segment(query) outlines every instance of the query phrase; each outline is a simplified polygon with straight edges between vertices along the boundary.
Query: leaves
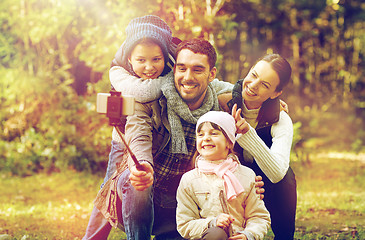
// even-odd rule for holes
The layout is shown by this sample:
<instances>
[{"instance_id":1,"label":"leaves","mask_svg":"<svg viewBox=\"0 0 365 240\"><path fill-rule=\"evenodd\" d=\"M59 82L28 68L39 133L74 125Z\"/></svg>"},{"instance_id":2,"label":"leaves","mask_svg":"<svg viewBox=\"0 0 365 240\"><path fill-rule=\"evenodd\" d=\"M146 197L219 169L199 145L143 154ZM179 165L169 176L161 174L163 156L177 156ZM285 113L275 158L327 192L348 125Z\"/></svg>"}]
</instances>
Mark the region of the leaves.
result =
<instances>
[{"instance_id":1,"label":"leaves","mask_svg":"<svg viewBox=\"0 0 365 240\"><path fill-rule=\"evenodd\" d=\"M219 54L217 66L219 78L233 83L242 78L258 57L268 52L277 52L288 58L293 67L293 83L284 94L290 107L293 120L302 123L295 142L313 139L325 139L331 145L337 143L361 151L364 141L364 131L357 131L361 126L361 114L348 120L334 131L325 131L320 127L327 123L319 120L322 111L326 112L325 121L331 121L333 111L342 112L352 116L356 106L361 113L364 100L364 44L365 34L364 19L365 5L360 1L338 1L248 0L240 1L218 0L207 1L195 0L190 1L132 0L97 0L93 1L77 0L3 0L0 4L0 60L0 123L1 127L0 138L1 157L7 159L2 167L19 174L46 169L70 167L78 169L95 169L105 164L111 132L105 118L96 114L94 109L96 92L109 92L108 67L116 51L125 39L125 28L131 19L148 14L160 15L171 27L174 35L182 39L204 37L213 43ZM346 134L336 134L350 129L357 135L352 141ZM355 106L348 104L355 99ZM347 124L354 119L356 124Z\"/></svg>"}]
</instances>

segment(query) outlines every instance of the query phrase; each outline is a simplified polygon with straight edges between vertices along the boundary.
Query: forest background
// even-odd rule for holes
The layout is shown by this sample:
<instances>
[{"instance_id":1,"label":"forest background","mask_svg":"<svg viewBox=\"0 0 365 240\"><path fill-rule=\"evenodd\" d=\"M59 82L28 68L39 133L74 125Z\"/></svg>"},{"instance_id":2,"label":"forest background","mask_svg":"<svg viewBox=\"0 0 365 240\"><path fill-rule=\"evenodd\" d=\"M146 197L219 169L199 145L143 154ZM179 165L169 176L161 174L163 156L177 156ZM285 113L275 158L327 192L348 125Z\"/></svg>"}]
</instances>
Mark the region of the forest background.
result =
<instances>
[{"instance_id":1,"label":"forest background","mask_svg":"<svg viewBox=\"0 0 365 240\"><path fill-rule=\"evenodd\" d=\"M108 69L115 53L125 38L125 28L132 18L153 13L164 19L172 29L174 36L184 39L202 37L212 42L218 51L218 78L233 83L244 77L257 58L267 53L278 53L287 58L293 67L292 82L281 98L289 104L289 113L294 123L295 130L292 161L305 169L316 161L321 154L331 157L365 162L365 3L360 0L194 0L187 1L142 0L2 0L0 4L0 127L0 171L4 179L72 171L82 174L92 174L101 180L106 168L111 138L111 129L105 116L95 112L96 93L110 91Z\"/></svg>"}]
</instances>

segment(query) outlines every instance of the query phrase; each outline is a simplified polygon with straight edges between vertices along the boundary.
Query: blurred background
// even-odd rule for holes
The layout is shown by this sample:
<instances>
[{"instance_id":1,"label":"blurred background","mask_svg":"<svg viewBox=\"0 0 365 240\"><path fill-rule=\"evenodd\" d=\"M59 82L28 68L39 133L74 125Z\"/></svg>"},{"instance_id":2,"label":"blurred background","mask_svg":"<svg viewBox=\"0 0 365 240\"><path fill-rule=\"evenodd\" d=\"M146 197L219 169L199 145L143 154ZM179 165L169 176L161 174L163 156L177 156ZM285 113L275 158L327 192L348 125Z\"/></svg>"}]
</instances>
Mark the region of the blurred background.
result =
<instances>
[{"instance_id":1,"label":"blurred background","mask_svg":"<svg viewBox=\"0 0 365 240\"><path fill-rule=\"evenodd\" d=\"M278 53L288 59L293 68L292 81L281 98L288 103L295 130L292 155L292 163L296 172L299 187L298 220L301 230L312 233L322 223L336 224L337 219L356 219L361 222L341 224L335 229L337 235L345 231L348 237L365 237L364 229L359 236L358 226L365 226L364 216L365 137L365 2L361 0L159 0L0 0L0 168L2 200L0 206L0 233L10 233L24 238L24 233L55 231L45 234L45 239L80 239L83 233L92 207L92 201L99 187L107 165L112 130L107 121L106 117L95 112L96 93L110 91L108 70L115 53L125 38L125 28L131 19L148 14L158 15L166 21L176 37L184 40L200 36L214 43L219 55L217 66L219 79L233 83L244 77L257 58L267 53ZM37 222L45 225L36 227L24 222ZM35 191L40 191L41 200L33 196ZM309 218L312 222L310 226L305 225ZM55 229L51 230L49 220ZM36 233L40 240L42 233ZM40 201L45 204L37 207Z\"/></svg>"},{"instance_id":2,"label":"blurred background","mask_svg":"<svg viewBox=\"0 0 365 240\"><path fill-rule=\"evenodd\" d=\"M365 2L361 0L162 0L1 0L0 5L0 149L0 171L3 180L13 178L71 171L81 174L94 174L101 181L106 169L112 130L108 125L106 117L95 112L96 93L110 91L108 69L115 53L125 38L125 29L130 20L136 17L151 14L157 15L164 19L172 29L174 36L184 39L202 37L214 43L219 55L217 66L219 79L233 83L244 77L257 58L267 53L278 53L288 59L293 68L292 81L281 98L289 104L289 113L294 123L295 130L292 155L292 162L297 164L298 172L304 171L320 157L365 161ZM364 165L354 167L363 178ZM88 200L90 204L97 188L92 184L93 192ZM359 177L352 182L360 183ZM361 213L365 209L362 204Z\"/></svg>"},{"instance_id":3,"label":"blurred background","mask_svg":"<svg viewBox=\"0 0 365 240\"><path fill-rule=\"evenodd\" d=\"M244 76L257 59L266 53L276 52L287 58L293 67L292 83L282 97L289 104L290 114L295 123L296 133L293 152L301 155L316 151L346 151L359 152L364 149L365 133L364 124L365 108L365 3L360 0L272 0L268 1L258 0L205 0L177 1L147 0L1 0L0 87L0 126L0 157L6 161L0 161L0 168L16 175L28 175L43 170L52 171L70 167L81 170L104 171L110 140L110 127L106 125L105 117L95 114L95 101L97 92L109 92L108 68L115 53L125 38L125 28L131 19L148 14L155 14L164 19L172 29L174 35L183 40L201 36L211 41L219 52L218 69L218 79L234 83Z\"/></svg>"}]
</instances>

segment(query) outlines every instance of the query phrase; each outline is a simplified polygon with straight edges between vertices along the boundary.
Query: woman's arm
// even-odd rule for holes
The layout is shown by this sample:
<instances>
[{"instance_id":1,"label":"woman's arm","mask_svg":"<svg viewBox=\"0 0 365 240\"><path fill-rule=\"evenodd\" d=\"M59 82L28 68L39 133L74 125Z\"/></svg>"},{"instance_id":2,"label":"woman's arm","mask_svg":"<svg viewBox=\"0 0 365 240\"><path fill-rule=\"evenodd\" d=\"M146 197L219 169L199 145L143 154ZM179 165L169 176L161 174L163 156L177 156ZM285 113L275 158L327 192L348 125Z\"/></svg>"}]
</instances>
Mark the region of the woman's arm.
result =
<instances>
[{"instance_id":1,"label":"woman's arm","mask_svg":"<svg viewBox=\"0 0 365 240\"><path fill-rule=\"evenodd\" d=\"M261 138L257 134L255 129L251 127L245 134L239 134L237 137L237 141L240 146L248 151L255 159L258 165L265 174L270 180L271 182L276 183L280 181L285 175L289 167L290 158L290 154L293 136L293 125L291 120L287 113L281 110L279 120L277 123L273 124L271 129L272 141L273 142L271 148L268 148Z\"/></svg>"}]
</instances>

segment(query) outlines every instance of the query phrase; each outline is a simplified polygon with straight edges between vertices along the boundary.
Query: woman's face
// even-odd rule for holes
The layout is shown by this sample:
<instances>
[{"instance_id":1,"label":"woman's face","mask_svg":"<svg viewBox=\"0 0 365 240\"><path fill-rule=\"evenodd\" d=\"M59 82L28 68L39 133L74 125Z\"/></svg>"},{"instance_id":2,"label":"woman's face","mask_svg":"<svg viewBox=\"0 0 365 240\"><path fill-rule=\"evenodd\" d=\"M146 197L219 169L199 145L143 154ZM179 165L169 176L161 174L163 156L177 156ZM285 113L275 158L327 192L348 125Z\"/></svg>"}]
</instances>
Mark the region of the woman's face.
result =
<instances>
[{"instance_id":1,"label":"woman's face","mask_svg":"<svg viewBox=\"0 0 365 240\"><path fill-rule=\"evenodd\" d=\"M256 109L260 107L264 101L270 98L273 99L280 95L283 91L277 92L276 89L280 82L278 74L275 72L271 66L271 64L265 61L259 61L250 71L244 80L242 86L242 96L244 100L245 104L248 109Z\"/></svg>"},{"instance_id":2,"label":"woman's face","mask_svg":"<svg viewBox=\"0 0 365 240\"><path fill-rule=\"evenodd\" d=\"M155 79L159 77L163 71L165 66L164 56L160 46L152 42L144 42L136 45L132 51L131 56L127 59L132 66L133 71L141 78L146 79Z\"/></svg>"}]
</instances>

